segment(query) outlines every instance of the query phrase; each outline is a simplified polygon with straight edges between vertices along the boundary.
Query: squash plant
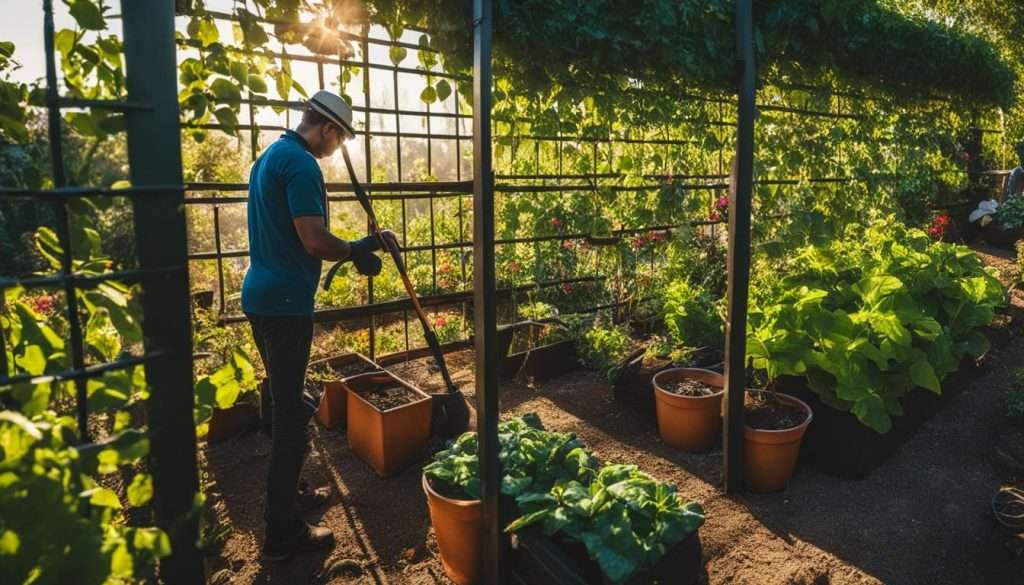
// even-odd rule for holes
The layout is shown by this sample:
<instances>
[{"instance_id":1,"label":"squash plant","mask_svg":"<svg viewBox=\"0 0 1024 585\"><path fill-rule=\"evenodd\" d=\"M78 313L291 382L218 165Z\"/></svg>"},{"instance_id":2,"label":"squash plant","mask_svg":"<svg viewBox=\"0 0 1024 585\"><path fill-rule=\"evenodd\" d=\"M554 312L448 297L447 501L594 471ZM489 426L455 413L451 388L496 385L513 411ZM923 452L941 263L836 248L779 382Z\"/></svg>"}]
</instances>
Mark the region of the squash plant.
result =
<instances>
[{"instance_id":1,"label":"squash plant","mask_svg":"<svg viewBox=\"0 0 1024 585\"><path fill-rule=\"evenodd\" d=\"M766 277L752 298L747 352L755 368L765 371L769 378L800 375L827 406L854 414L858 420L881 434L891 430L892 417L902 415L901 398L916 387L941 394L941 381L956 370L963 357L980 357L990 345L978 328L991 323L995 309L1005 303L1005 289L974 253L963 246L932 242L924 232L906 227L891 219L878 221L863 229L853 229L830 243L799 248L781 267L774 263L770 283Z\"/></svg>"}]
</instances>

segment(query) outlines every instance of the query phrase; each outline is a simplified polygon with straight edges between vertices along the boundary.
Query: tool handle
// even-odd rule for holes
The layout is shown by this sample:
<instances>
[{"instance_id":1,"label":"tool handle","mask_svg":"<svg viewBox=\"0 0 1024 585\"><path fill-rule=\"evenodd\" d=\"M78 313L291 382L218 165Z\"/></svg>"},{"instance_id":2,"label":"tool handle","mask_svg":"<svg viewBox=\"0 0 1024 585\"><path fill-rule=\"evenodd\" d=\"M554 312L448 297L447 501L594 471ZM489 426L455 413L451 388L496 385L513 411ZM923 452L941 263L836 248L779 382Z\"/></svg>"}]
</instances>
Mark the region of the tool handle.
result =
<instances>
[{"instance_id":1,"label":"tool handle","mask_svg":"<svg viewBox=\"0 0 1024 585\"><path fill-rule=\"evenodd\" d=\"M406 268L396 241L384 237L378 223L373 209L367 194L357 179L347 147L342 143L342 153L353 187L357 199L367 215L371 231L376 234L383 248L387 249L396 265L403 284L424 331L424 336L439 368L448 392L455 394L457 390L452 380L436 335L426 316L412 283L408 276Z\"/></svg>"}]
</instances>

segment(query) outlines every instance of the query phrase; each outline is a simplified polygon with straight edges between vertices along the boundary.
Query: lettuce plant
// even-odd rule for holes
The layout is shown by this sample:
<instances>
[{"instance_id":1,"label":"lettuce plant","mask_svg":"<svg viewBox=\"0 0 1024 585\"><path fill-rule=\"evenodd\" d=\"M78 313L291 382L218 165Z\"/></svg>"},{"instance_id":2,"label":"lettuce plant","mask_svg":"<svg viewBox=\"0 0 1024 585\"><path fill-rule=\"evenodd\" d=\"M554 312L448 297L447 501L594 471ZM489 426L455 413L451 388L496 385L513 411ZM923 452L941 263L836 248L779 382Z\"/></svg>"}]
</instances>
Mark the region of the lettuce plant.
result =
<instances>
[{"instance_id":1,"label":"lettuce plant","mask_svg":"<svg viewBox=\"0 0 1024 585\"><path fill-rule=\"evenodd\" d=\"M589 485L575 480L560 480L547 492L533 492L520 495L517 500L523 515L507 527L506 531L515 531L539 522L547 535L562 534L584 544L590 557L598 563L602 571L612 583L623 583L641 569L654 566L667 552L702 525L706 516L700 504L685 501L672 486L658 482L632 465L611 464L602 467Z\"/></svg>"},{"instance_id":2,"label":"lettuce plant","mask_svg":"<svg viewBox=\"0 0 1024 585\"><path fill-rule=\"evenodd\" d=\"M765 370L769 378L785 375L805 377L811 390L829 407L851 412L864 424L881 433L890 431L893 416L902 415L901 398L917 386L941 394L941 381L955 370L964 356L979 357L990 348L986 337L977 329L990 323L996 308L1005 303L1005 289L972 251L962 246L932 242L925 233L889 220L874 223L861 233L851 233L828 244L800 248L783 267L772 267L780 276L755 293L750 313L747 352L755 368Z\"/></svg>"}]
</instances>

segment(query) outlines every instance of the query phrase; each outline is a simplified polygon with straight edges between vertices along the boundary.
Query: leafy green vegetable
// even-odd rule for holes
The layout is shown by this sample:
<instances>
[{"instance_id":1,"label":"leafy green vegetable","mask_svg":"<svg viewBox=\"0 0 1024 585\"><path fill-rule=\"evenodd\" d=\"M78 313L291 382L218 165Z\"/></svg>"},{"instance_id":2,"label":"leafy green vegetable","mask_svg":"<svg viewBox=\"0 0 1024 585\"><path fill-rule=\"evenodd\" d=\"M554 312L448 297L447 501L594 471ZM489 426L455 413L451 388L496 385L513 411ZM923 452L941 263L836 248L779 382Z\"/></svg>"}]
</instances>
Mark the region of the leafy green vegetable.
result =
<instances>
[{"instance_id":1,"label":"leafy green vegetable","mask_svg":"<svg viewBox=\"0 0 1024 585\"><path fill-rule=\"evenodd\" d=\"M667 552L702 525L705 518L704 509L698 504L684 501L672 486L658 482L632 465L613 464L602 467L589 485L575 480L560 480L546 493L531 492L520 495L517 500L523 515L507 527L506 531L515 531L539 522L548 535L560 533L584 544L591 558L597 562L606 576L614 583L622 583L641 569L655 565Z\"/></svg>"},{"instance_id":2,"label":"leafy green vegetable","mask_svg":"<svg viewBox=\"0 0 1024 585\"><path fill-rule=\"evenodd\" d=\"M669 285L664 293L663 308L663 316L665 324L677 347L707 347L718 348L723 346L723 320L716 308L714 299L704 291L685 280L676 280Z\"/></svg>"},{"instance_id":3,"label":"leafy green vegetable","mask_svg":"<svg viewBox=\"0 0 1024 585\"><path fill-rule=\"evenodd\" d=\"M1001 228L1007 230L1016 229L1024 226L1024 196L1015 195L1010 197L1002 203L994 215L994 219Z\"/></svg>"},{"instance_id":4,"label":"leafy green vegetable","mask_svg":"<svg viewBox=\"0 0 1024 585\"><path fill-rule=\"evenodd\" d=\"M516 496L527 491L545 491L557 480L564 478L585 478L591 467L589 456L582 450L582 445L572 434L546 431L535 414L528 414L499 423L499 459L502 465L502 494ZM457 499L476 499L480 497L477 451L478 446L476 432L467 432L460 436L446 449L437 453L431 463L424 467L424 472L434 489L444 496Z\"/></svg>"},{"instance_id":5,"label":"leafy green vegetable","mask_svg":"<svg viewBox=\"0 0 1024 585\"><path fill-rule=\"evenodd\" d=\"M770 379L783 375L806 377L809 387L830 407L853 413L862 423L883 434L891 429L891 417L903 414L900 399L917 386L940 394L942 380L956 370L963 356L978 357L988 351L988 341L977 329L991 322L995 309L1005 303L1005 292L999 281L971 250L961 246L932 242L925 233L887 219L827 244L802 247L773 276L773 282L755 292L749 319L748 354L755 368L765 370Z\"/></svg>"},{"instance_id":6,"label":"leafy green vegetable","mask_svg":"<svg viewBox=\"0 0 1024 585\"><path fill-rule=\"evenodd\" d=\"M599 372L610 382L614 380L620 366L634 346L632 338L622 325L607 325L601 322L585 319L569 319L569 325L576 347L578 358L581 364Z\"/></svg>"}]
</instances>

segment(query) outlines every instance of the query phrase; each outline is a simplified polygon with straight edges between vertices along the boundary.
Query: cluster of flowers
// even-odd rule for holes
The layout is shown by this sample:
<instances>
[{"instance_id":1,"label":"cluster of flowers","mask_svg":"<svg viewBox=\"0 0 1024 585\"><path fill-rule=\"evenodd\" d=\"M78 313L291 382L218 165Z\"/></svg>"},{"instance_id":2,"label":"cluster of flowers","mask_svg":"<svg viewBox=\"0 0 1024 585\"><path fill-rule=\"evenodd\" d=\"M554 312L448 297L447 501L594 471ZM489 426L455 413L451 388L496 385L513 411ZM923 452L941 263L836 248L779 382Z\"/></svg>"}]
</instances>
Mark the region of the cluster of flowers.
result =
<instances>
[{"instance_id":1,"label":"cluster of flowers","mask_svg":"<svg viewBox=\"0 0 1024 585\"><path fill-rule=\"evenodd\" d=\"M652 231L645 234L642 234L635 237L632 244L635 249L639 249L647 245L657 243L666 240L666 233L659 231Z\"/></svg>"},{"instance_id":2,"label":"cluster of flowers","mask_svg":"<svg viewBox=\"0 0 1024 585\"><path fill-rule=\"evenodd\" d=\"M56 300L54 296L46 294L41 294L43 295L34 296L27 299L27 303L36 314L44 316L47 316L53 313L56 304Z\"/></svg>"},{"instance_id":3,"label":"cluster of flowers","mask_svg":"<svg viewBox=\"0 0 1024 585\"><path fill-rule=\"evenodd\" d=\"M931 225L928 230L929 235L936 240L941 240L952 222L952 217L948 214L941 214L934 218Z\"/></svg>"},{"instance_id":4,"label":"cluster of flowers","mask_svg":"<svg viewBox=\"0 0 1024 585\"><path fill-rule=\"evenodd\" d=\"M729 204L729 198L726 196L721 196L716 202L709 214L709 220L715 222L723 220L727 215Z\"/></svg>"}]
</instances>

